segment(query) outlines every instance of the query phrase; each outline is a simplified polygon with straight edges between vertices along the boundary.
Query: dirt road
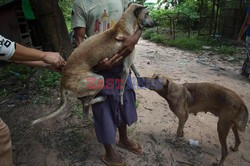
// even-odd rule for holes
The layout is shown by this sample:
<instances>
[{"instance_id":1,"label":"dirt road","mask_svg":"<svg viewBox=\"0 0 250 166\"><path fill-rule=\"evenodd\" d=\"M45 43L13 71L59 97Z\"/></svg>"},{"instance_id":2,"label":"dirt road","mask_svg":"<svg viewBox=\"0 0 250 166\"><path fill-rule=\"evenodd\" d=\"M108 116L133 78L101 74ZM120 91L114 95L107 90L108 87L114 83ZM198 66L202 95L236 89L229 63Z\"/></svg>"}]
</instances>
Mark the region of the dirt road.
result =
<instances>
[{"instance_id":1,"label":"dirt road","mask_svg":"<svg viewBox=\"0 0 250 166\"><path fill-rule=\"evenodd\" d=\"M44 124L32 128L28 127L31 120L55 109L59 103L57 90L51 90L51 100L42 104L19 101L12 99L16 94L9 96L8 101L0 105L0 116L10 127L14 148L14 161L17 166L38 166L99 165L104 165L99 159L104 152L101 145L96 141L93 127L83 118L79 117L79 102L74 99L68 109L68 111L56 119ZM145 154L141 156L137 156L115 146L115 148L124 158L127 164L131 166L163 166L194 165L201 166L212 165L212 162L220 160L220 146L216 130L217 118L209 113L200 113L196 116L190 115L184 129L185 134L183 139L177 143L175 140L175 135L178 123L178 120L170 110L166 101L154 92L146 89L141 89L136 86L136 91L138 103L138 122L129 128L129 133L130 137L140 142L143 146L145 150ZM231 63L221 60L215 55L209 55L205 52L200 54L191 53L173 48L160 46L144 40L140 40L137 46L137 55L135 63L139 71L142 76L150 76L155 73L159 73L167 75L174 79L177 83L192 82L211 82L219 84L236 91L243 99L250 110L250 80L239 75L239 71L242 61ZM225 166L231 165L238 166L245 166L250 165L250 128L249 125L244 133L240 133L242 143L238 152L233 152L229 151L229 156L225 162ZM233 145L234 141L231 131L228 137L228 146ZM198 141L198 146L193 146L189 144L189 138ZM35 99L38 94L33 96L31 100Z\"/></svg>"}]
</instances>

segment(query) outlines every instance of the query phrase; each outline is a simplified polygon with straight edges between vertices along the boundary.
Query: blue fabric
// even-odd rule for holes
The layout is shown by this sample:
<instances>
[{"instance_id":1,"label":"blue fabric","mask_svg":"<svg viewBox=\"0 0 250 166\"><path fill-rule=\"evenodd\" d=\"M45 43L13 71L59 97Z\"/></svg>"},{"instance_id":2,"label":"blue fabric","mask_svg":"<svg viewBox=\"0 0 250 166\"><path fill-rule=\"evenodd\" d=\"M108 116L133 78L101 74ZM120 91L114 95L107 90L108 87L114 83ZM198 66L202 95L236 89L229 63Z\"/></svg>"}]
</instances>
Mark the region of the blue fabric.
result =
<instances>
[{"instance_id":1,"label":"blue fabric","mask_svg":"<svg viewBox=\"0 0 250 166\"><path fill-rule=\"evenodd\" d=\"M249 26L246 32L246 36L250 36L250 28ZM249 14L250 12L250 7L248 7L247 10L247 14Z\"/></svg>"},{"instance_id":2,"label":"blue fabric","mask_svg":"<svg viewBox=\"0 0 250 166\"><path fill-rule=\"evenodd\" d=\"M108 71L102 71L98 73L103 76L105 81L104 86L108 87L101 90L101 91L97 96L102 95L100 96L105 96L108 98L103 102L97 103L92 106L93 113L94 117L94 122L96 134L97 138L100 143L107 144L111 144L115 143L116 128L122 125L130 125L137 121L136 100L135 93L133 89L133 85L130 76L128 77L124 93L124 103L122 106L119 102L119 93L120 91L118 83L115 83L114 80L120 80L120 74L122 70L122 65L118 66L115 66L112 70ZM112 80L108 83L108 79Z\"/></svg>"}]
</instances>

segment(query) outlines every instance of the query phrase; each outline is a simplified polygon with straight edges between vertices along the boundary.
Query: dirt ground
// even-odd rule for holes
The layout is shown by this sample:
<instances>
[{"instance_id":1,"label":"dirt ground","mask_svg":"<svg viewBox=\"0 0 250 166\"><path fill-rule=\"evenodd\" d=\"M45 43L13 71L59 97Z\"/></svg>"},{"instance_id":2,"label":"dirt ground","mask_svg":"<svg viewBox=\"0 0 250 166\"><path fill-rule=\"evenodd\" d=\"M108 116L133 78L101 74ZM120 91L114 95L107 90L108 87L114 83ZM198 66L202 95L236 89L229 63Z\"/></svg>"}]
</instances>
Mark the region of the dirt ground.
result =
<instances>
[{"instance_id":1,"label":"dirt ground","mask_svg":"<svg viewBox=\"0 0 250 166\"><path fill-rule=\"evenodd\" d=\"M80 166L85 165L89 166L104 165L100 159L100 155L104 154L104 150L101 145L96 140L94 130L91 123L81 116L81 109L79 101L72 99L65 113L54 119L34 127L30 127L30 122L35 119L52 111L59 105L59 98L58 89L52 89L47 101L43 98L44 102L39 102L39 91L36 94L29 92L17 92L10 95L0 102L0 116L8 125L11 131L13 146L14 160L15 166ZM178 123L178 120L170 110L166 101L154 92L146 89L141 89L135 86L138 103L138 122L129 127L129 134L131 138L136 140L143 145L145 153L141 157L115 146L114 147L125 160L128 166L201 166L212 165L212 162L220 160L220 146L216 130L217 118L211 114L200 113L196 116L190 115L184 129L184 138L178 142L175 141L175 136ZM241 76L239 72L244 56L244 51L241 52L234 58L238 61L230 62L220 59L218 55L213 55L207 51L202 53L196 54L168 47L164 47L144 40L140 40L137 46L137 52L135 62L137 68L142 76L151 76L155 73L159 73L170 76L178 83L191 82L210 82L220 84L237 92L243 99L250 110L250 80ZM245 166L250 165L250 127L247 126L245 133L240 133L242 142L238 152L231 152L229 149L229 154L225 162L225 166L231 165L236 166ZM232 132L229 133L228 140L228 146L233 145L234 141ZM198 146L190 145L189 138L198 141ZM24 93L28 96L20 99L20 96Z\"/></svg>"}]
</instances>

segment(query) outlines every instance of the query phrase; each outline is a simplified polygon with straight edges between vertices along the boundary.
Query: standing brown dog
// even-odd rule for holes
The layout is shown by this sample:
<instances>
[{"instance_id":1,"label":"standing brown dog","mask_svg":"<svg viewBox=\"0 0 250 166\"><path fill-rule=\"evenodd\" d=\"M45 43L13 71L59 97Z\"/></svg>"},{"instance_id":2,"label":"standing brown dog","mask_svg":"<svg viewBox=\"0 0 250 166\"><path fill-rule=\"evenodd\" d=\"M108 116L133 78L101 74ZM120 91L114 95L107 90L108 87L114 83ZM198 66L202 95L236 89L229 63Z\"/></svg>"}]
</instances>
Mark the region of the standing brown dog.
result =
<instances>
[{"instance_id":1,"label":"standing brown dog","mask_svg":"<svg viewBox=\"0 0 250 166\"><path fill-rule=\"evenodd\" d=\"M143 77L141 81L141 85L146 87L157 92L161 96L166 99L172 112L177 116L179 120L179 124L177 132L177 137L183 137L184 133L183 132L184 125L188 118L188 114L192 113L195 115L199 112L210 112L219 118L217 125L217 129L222 150L219 165L222 165L228 153L227 148L227 143L226 141L230 128L232 128L235 138L235 146L229 148L233 151L238 151L238 148L241 142L239 137L238 130L243 132L244 131L248 121L248 111L246 106L240 97L234 92L222 86L214 84L208 83L190 83L178 84L174 83L171 79L165 76L159 75L155 75L152 77Z\"/></svg>"}]
</instances>

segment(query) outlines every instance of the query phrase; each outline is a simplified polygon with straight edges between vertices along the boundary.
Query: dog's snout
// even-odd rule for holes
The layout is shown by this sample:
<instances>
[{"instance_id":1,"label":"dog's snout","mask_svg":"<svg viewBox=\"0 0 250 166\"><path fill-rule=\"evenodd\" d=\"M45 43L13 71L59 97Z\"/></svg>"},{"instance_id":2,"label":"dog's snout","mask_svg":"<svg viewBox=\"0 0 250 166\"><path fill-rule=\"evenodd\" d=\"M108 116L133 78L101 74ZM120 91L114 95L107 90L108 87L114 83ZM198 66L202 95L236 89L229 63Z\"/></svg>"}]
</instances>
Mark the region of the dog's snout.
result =
<instances>
[{"instance_id":1,"label":"dog's snout","mask_svg":"<svg viewBox=\"0 0 250 166\"><path fill-rule=\"evenodd\" d=\"M146 79L143 77L137 79L138 85L139 87L143 87L146 86Z\"/></svg>"},{"instance_id":2,"label":"dog's snout","mask_svg":"<svg viewBox=\"0 0 250 166\"><path fill-rule=\"evenodd\" d=\"M157 25L155 21L154 20L150 20L149 22L148 20L145 26L147 28L152 28L156 26Z\"/></svg>"}]
</instances>

